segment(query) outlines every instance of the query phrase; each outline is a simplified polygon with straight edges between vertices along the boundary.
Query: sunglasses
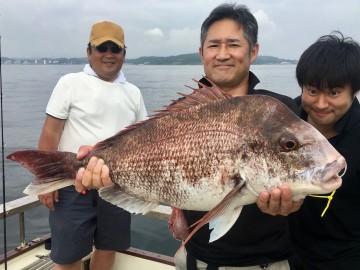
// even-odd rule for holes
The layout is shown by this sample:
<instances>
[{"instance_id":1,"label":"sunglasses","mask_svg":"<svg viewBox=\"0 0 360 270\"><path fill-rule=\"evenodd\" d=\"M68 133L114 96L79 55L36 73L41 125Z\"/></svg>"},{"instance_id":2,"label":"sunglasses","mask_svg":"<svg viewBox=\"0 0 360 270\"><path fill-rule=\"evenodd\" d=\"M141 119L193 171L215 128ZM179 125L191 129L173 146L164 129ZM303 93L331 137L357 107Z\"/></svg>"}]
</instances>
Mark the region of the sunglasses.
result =
<instances>
[{"instance_id":1,"label":"sunglasses","mask_svg":"<svg viewBox=\"0 0 360 270\"><path fill-rule=\"evenodd\" d=\"M107 45L101 45L97 46L91 46L95 48L96 48L97 51L101 53L104 53L108 51L108 49L110 49L112 53L116 54L120 54L118 53L122 52L123 48L119 46Z\"/></svg>"}]
</instances>

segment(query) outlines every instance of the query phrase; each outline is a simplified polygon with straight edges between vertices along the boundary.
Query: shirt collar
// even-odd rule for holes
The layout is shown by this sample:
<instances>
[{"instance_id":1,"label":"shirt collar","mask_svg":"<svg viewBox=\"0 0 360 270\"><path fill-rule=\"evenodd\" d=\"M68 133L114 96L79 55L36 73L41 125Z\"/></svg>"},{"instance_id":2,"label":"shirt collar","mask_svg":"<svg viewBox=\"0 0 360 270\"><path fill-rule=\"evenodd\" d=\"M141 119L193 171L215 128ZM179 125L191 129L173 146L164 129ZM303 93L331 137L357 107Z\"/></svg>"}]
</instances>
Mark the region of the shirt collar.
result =
<instances>
[{"instance_id":1,"label":"shirt collar","mask_svg":"<svg viewBox=\"0 0 360 270\"><path fill-rule=\"evenodd\" d=\"M91 76L99 77L89 64L86 64L83 71L87 74ZM126 81L126 79L124 74L121 69L117 77L112 83L125 83Z\"/></svg>"},{"instance_id":2,"label":"shirt collar","mask_svg":"<svg viewBox=\"0 0 360 270\"><path fill-rule=\"evenodd\" d=\"M254 94L255 92L254 88L260 81L256 76L255 74L250 71L249 72L249 83L248 94ZM207 77L202 77L204 78L200 79L200 82L204 84L204 85L211 86L210 82L205 78Z\"/></svg>"},{"instance_id":3,"label":"shirt collar","mask_svg":"<svg viewBox=\"0 0 360 270\"><path fill-rule=\"evenodd\" d=\"M249 72L249 83L248 94L255 94L255 87L260 81L255 74L250 71Z\"/></svg>"}]
</instances>

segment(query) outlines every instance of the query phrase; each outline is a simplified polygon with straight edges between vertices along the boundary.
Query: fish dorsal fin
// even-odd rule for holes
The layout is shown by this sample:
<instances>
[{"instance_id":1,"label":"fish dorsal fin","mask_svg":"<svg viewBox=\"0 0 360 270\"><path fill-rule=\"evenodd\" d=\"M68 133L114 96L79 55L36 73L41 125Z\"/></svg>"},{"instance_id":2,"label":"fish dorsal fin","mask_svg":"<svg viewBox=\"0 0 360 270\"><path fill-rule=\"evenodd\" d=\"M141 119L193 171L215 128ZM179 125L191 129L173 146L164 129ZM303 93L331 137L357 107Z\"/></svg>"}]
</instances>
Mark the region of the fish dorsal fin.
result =
<instances>
[{"instance_id":1,"label":"fish dorsal fin","mask_svg":"<svg viewBox=\"0 0 360 270\"><path fill-rule=\"evenodd\" d=\"M234 189L229 192L220 203L211 210L204 215L201 219L190 226L191 227L196 227L192 231L182 243L180 247L177 252L181 250L192 236L203 226L213 220L215 220L220 217L220 220L222 220L221 216L225 214L227 216L232 209L228 209L232 206L232 201L237 194L240 189L244 186L245 181L241 180L239 184L234 187ZM239 210L235 212L237 216L232 219L231 225L226 227L226 231L220 233L221 229L216 229L215 235L216 236L210 239L211 242L219 238L225 234L231 227L233 225L240 214L242 208L239 208ZM214 226L218 220L214 223L209 226L214 229L213 225ZM219 222L222 223L223 221Z\"/></svg>"},{"instance_id":2,"label":"fish dorsal fin","mask_svg":"<svg viewBox=\"0 0 360 270\"><path fill-rule=\"evenodd\" d=\"M183 96L177 100L172 100L173 103L168 106L165 106L166 109L162 110L156 110L157 114L150 116L150 118L157 118L192 107L201 104L205 104L213 101L231 98L231 96L222 91L218 86L209 79L205 77L202 78L207 81L210 85L210 86L203 83L194 79L193 79L201 88L194 88L187 85L185 86L194 91L190 94L185 94L177 92L178 95Z\"/></svg>"},{"instance_id":3,"label":"fish dorsal fin","mask_svg":"<svg viewBox=\"0 0 360 270\"><path fill-rule=\"evenodd\" d=\"M185 85L194 91L190 94L185 94L177 92L177 94L182 97L177 100L172 100L171 104L167 106L162 110L156 110L154 115L149 116L149 119L145 120L133 125L125 127L125 128L113 136L103 141L97 143L92 150L105 148L111 146L114 140L116 140L118 137L128 133L145 124L156 119L190 108L197 105L204 104L218 100L226 99L231 98L231 96L222 91L218 86L206 77L202 77L206 82L203 83L194 79L193 80L201 87L195 88Z\"/></svg>"}]
</instances>

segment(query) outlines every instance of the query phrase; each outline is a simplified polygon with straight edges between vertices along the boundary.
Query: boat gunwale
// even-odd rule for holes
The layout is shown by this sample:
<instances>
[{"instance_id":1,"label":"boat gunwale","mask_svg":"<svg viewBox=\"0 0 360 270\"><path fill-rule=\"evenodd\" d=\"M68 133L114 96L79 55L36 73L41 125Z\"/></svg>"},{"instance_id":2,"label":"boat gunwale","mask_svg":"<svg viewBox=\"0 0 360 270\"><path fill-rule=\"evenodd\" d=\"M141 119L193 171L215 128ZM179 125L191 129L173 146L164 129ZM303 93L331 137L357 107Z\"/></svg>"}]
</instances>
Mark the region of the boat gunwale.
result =
<instances>
[{"instance_id":1,"label":"boat gunwale","mask_svg":"<svg viewBox=\"0 0 360 270\"><path fill-rule=\"evenodd\" d=\"M33 249L42 245L44 245L46 240L51 238L51 234L47 234L43 236L30 241L23 247L21 247L21 246L8 251L6 260L8 261L17 257ZM5 262L5 254L0 254L0 265L4 264Z\"/></svg>"},{"instance_id":2,"label":"boat gunwale","mask_svg":"<svg viewBox=\"0 0 360 270\"><path fill-rule=\"evenodd\" d=\"M136 248L130 247L129 249L122 251L117 252L122 253L144 259L165 264L172 266L175 266L174 258L169 256L148 251ZM45 244L45 241L51 238L51 233L39 238L37 241L30 241L24 248L20 249L21 248L16 248L7 252L7 262L35 248ZM5 264L5 258L4 254L0 254L0 265Z\"/></svg>"},{"instance_id":3,"label":"boat gunwale","mask_svg":"<svg viewBox=\"0 0 360 270\"><path fill-rule=\"evenodd\" d=\"M1 203L0 216L0 220L17 214L20 215L24 213L27 210L40 206L40 203L37 196L26 196L6 203L5 206L6 211L5 216L3 210L3 206ZM131 247L124 251L118 252L137 257L144 259L165 264L172 266L175 266L174 258L169 256L144 250L136 248ZM51 238L51 234L47 234L30 241L25 244L20 244L20 246L11 250L7 252L6 260L8 261L17 257L31 250L42 245L45 245L45 241ZM171 213L171 207L162 205L159 206L147 213L146 216L159 219L166 220L168 219ZM5 254L0 254L0 265L5 264Z\"/></svg>"}]
</instances>

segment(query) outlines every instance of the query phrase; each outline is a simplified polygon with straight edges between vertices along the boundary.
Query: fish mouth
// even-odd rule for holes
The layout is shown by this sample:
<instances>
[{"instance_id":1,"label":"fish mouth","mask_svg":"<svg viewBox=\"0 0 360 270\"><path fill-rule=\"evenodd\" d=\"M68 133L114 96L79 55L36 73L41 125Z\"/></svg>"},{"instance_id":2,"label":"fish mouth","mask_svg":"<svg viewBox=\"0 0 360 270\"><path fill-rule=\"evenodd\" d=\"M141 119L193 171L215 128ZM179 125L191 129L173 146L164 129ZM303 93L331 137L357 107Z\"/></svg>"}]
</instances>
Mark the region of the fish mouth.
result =
<instances>
[{"instance_id":1,"label":"fish mouth","mask_svg":"<svg viewBox=\"0 0 360 270\"><path fill-rule=\"evenodd\" d=\"M329 192L339 188L342 184L342 178L337 174L333 176L328 180L319 186L324 190L329 191Z\"/></svg>"},{"instance_id":2,"label":"fish mouth","mask_svg":"<svg viewBox=\"0 0 360 270\"><path fill-rule=\"evenodd\" d=\"M319 186L319 188L323 191L321 192L326 191L330 192L340 187L342 183L342 179L341 177L346 173L347 165L344 157L340 156L339 158L332 162L327 164L322 168L318 168L313 175L311 181L313 184Z\"/></svg>"}]
</instances>

